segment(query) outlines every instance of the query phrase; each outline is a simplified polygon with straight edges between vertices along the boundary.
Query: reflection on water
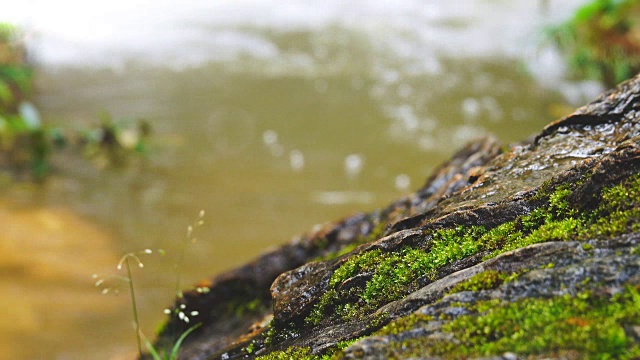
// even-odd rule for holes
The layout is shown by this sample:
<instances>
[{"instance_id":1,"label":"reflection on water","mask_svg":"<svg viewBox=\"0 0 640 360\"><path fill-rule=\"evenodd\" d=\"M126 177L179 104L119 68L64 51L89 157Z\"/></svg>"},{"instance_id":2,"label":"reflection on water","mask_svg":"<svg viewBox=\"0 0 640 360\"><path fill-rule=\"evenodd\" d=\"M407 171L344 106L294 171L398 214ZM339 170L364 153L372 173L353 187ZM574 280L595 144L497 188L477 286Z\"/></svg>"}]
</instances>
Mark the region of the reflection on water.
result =
<instances>
[{"instance_id":1,"label":"reflection on water","mask_svg":"<svg viewBox=\"0 0 640 360\"><path fill-rule=\"evenodd\" d=\"M39 64L36 101L47 123L71 126L95 122L97 112L105 108L116 117L142 117L151 120L154 131L150 154L122 169L98 170L89 163L66 154L53 159L57 171L41 188L4 187L0 207L7 225L28 220L34 234L44 234L7 251L7 273L18 281L1 283L13 299L22 298L12 326L0 328L5 349L25 358L105 359L133 352L134 345L126 297L98 297L89 275L116 270L114 261L121 253L148 248L167 250L166 257L150 257L136 274L144 332L151 335L173 293L173 267L180 252L185 227L201 208L208 212L197 243L188 246L184 274L186 284L237 265L319 223L380 206L420 185L431 170L471 138L493 133L506 143L526 138L552 119L547 110L567 100L579 105L595 91L562 80L563 70L556 53L540 45L539 30L547 23L565 17L580 1L551 1L549 17L538 13L539 1L421 1L279 1L277 7L267 0L174 2L169 0L142 1L77 2L26 1L33 6L23 22L33 30L28 39L33 59ZM61 248L37 247L57 237ZM32 262L22 256L35 250L37 255ZM20 352L37 344L38 353ZM2 244L12 244L10 234Z\"/></svg>"}]
</instances>

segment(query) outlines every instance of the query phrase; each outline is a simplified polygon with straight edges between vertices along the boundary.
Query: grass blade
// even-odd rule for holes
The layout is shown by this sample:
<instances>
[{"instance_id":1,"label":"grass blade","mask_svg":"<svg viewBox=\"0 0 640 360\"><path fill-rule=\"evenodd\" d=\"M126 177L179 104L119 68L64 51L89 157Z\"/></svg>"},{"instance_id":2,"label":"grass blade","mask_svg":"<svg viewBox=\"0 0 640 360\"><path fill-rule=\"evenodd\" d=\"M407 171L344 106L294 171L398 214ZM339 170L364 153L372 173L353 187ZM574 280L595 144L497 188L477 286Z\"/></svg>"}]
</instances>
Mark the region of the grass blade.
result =
<instances>
[{"instance_id":1,"label":"grass blade","mask_svg":"<svg viewBox=\"0 0 640 360\"><path fill-rule=\"evenodd\" d=\"M170 360L176 360L181 344L188 335L202 325L202 323L199 323L190 328L183 333L178 339L174 345L170 356Z\"/></svg>"}]
</instances>

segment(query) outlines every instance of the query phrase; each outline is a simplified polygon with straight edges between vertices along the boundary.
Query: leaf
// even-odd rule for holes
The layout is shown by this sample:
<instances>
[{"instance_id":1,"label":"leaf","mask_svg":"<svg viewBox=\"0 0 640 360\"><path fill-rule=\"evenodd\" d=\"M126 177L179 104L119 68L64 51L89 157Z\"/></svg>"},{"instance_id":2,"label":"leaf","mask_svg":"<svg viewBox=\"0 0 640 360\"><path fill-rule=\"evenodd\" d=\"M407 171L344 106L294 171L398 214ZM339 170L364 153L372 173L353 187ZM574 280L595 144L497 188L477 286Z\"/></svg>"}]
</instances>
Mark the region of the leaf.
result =
<instances>
[{"instance_id":1,"label":"leaf","mask_svg":"<svg viewBox=\"0 0 640 360\"><path fill-rule=\"evenodd\" d=\"M152 356L154 360L163 360L154 347L144 335L141 331L140 333L141 335L146 348Z\"/></svg>"},{"instance_id":2,"label":"leaf","mask_svg":"<svg viewBox=\"0 0 640 360\"><path fill-rule=\"evenodd\" d=\"M574 20L577 22L585 22L593 18L596 13L604 9L606 6L607 1L594 1L578 9L576 12Z\"/></svg>"},{"instance_id":3,"label":"leaf","mask_svg":"<svg viewBox=\"0 0 640 360\"><path fill-rule=\"evenodd\" d=\"M202 323L199 323L190 328L183 333L178 339L174 345L169 359L172 360L176 360L181 345L185 338L192 332L202 325Z\"/></svg>"}]
</instances>

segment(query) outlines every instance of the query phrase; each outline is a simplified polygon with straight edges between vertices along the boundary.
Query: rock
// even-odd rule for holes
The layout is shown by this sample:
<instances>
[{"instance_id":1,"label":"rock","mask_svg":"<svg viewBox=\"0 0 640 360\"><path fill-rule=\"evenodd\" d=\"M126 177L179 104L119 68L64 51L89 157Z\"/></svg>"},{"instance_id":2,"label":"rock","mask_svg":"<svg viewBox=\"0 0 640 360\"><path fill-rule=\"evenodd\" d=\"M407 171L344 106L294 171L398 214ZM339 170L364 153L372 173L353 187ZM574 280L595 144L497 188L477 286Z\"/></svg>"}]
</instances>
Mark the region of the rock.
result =
<instances>
[{"instance_id":1,"label":"rock","mask_svg":"<svg viewBox=\"0 0 640 360\"><path fill-rule=\"evenodd\" d=\"M181 359L296 358L318 359L324 354L338 359L441 358L515 359L530 358L640 357L637 339L640 320L640 75L547 127L535 138L504 151L494 139L486 138L467 145L431 176L419 191L375 212L356 215L311 233L266 254L247 265L202 283L173 306L198 310L196 321L206 325L184 342ZM159 345L168 345L191 325L172 317L158 339Z\"/></svg>"}]
</instances>

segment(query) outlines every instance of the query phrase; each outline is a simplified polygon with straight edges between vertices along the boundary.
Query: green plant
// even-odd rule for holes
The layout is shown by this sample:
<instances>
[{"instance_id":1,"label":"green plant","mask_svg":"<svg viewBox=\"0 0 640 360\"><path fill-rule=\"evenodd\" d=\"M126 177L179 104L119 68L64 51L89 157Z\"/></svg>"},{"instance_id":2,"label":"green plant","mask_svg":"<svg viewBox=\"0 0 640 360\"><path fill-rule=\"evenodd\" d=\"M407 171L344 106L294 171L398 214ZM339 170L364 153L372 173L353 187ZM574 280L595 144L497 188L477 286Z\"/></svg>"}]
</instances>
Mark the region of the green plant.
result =
<instances>
[{"instance_id":1,"label":"green plant","mask_svg":"<svg viewBox=\"0 0 640 360\"><path fill-rule=\"evenodd\" d=\"M551 38L568 57L572 72L578 77L599 80L611 86L632 76L640 70L640 38L636 35L640 29L640 2L636 0L593 0L578 9L572 19L548 31Z\"/></svg>"},{"instance_id":2,"label":"green plant","mask_svg":"<svg viewBox=\"0 0 640 360\"><path fill-rule=\"evenodd\" d=\"M97 280L94 285L97 287L103 287L102 294L106 294L113 290L117 295L119 291L117 287L105 287L105 286L109 280L114 279L126 283L130 298L132 311L134 328L138 350L141 358L142 356L142 335L138 313L138 308L135 291L134 280L131 269L131 259L140 268L145 267L139 256L152 254L155 252L151 248L136 252L130 252L123 255L116 266L117 271L126 270L126 276L116 275L112 275L105 278L99 278L98 273L91 276ZM164 252L160 249L155 251L163 256Z\"/></svg>"},{"instance_id":3,"label":"green plant","mask_svg":"<svg viewBox=\"0 0 640 360\"><path fill-rule=\"evenodd\" d=\"M582 209L568 200L584 180L553 187L549 186L542 188L534 198L539 207L490 229L480 226L460 226L449 228L428 230L424 237L430 240L421 245L403 247L387 252L376 249L353 255L334 271L329 281L327 290L313 307L305 320L305 326L318 326L327 318L345 321L362 318L387 303L397 299L436 279L440 270L451 264L474 255L481 256L486 260L508 251L539 243L551 241L586 240L615 236L640 229L640 173L604 188L600 193L594 195L594 204L588 209ZM490 288L515 279L518 274L497 274L487 273L455 290L474 288Z\"/></svg>"},{"instance_id":4,"label":"green plant","mask_svg":"<svg viewBox=\"0 0 640 360\"><path fill-rule=\"evenodd\" d=\"M463 291L472 291L477 292L477 291L494 289L505 283L511 282L516 280L521 273L516 272L510 273L500 272L493 270L486 270L474 276L469 279L458 284L449 291L450 294Z\"/></svg>"},{"instance_id":5,"label":"green plant","mask_svg":"<svg viewBox=\"0 0 640 360\"><path fill-rule=\"evenodd\" d=\"M633 348L633 340L625 334L624 325L636 323L640 317L640 297L634 287L627 287L624 291L609 298L587 292L580 293L575 298L567 295L549 299L525 299L518 302L489 307L486 311L480 314L462 316L444 326L444 330L453 333L460 343L454 353L466 356L487 356L508 351L515 351L522 355L543 353L560 349L575 350L591 358L599 358L605 354L615 357L622 357Z\"/></svg>"},{"instance_id":6,"label":"green plant","mask_svg":"<svg viewBox=\"0 0 640 360\"><path fill-rule=\"evenodd\" d=\"M143 358L143 352L142 345L143 343L154 360L176 360L181 345L188 335L197 329L201 324L196 324L185 331L178 337L170 349L164 349L164 353L160 356L161 350L155 348L146 338L141 330L138 312L138 307L134 283L134 278L131 269L131 262L143 269L144 265L139 256L153 254L154 250L150 249L146 249L138 252L130 252L123 255L119 261L116 267L118 271L125 269L127 276L114 275L104 278L99 278L98 273L91 276L96 279L95 287L103 287L102 294L106 294L113 290L116 294L120 291L117 288L105 287L106 281L113 279L126 283L130 299L137 346L140 358ZM176 296L182 299L182 293L180 289L182 264L184 260L187 245L197 240L193 236L194 228L200 226L204 223L203 219L205 212L201 209L195 222L187 227L187 233L183 242L179 260L175 267L176 275ZM186 305L183 304L174 310L176 316L182 321L186 323L190 322L189 316L195 316L199 315L197 311L186 312ZM160 249L154 251L160 255L165 255L165 251ZM169 309L164 309L165 314L170 314L173 312Z\"/></svg>"},{"instance_id":7,"label":"green plant","mask_svg":"<svg viewBox=\"0 0 640 360\"><path fill-rule=\"evenodd\" d=\"M47 126L43 122L36 106L29 101L31 94L33 78L33 69L25 62L24 47L20 31L8 23L0 23L0 166L9 168L16 174L29 173L36 180L43 180L49 171L50 158L55 150L71 143L76 151L83 154L99 167L122 164L133 154L145 153L147 149L146 141L150 133L150 124L142 119L129 120L115 120L106 112L99 114L100 123L90 128L72 132Z\"/></svg>"},{"instance_id":8,"label":"green plant","mask_svg":"<svg viewBox=\"0 0 640 360\"><path fill-rule=\"evenodd\" d=\"M107 111L102 111L98 116L99 120L99 124L85 129L81 129L76 135L72 134L65 137L61 131L60 134L64 143L68 143L70 139L76 138L74 145L89 159L99 166L124 164L131 154L145 154L147 151L147 139L151 131L150 123L144 119L114 119Z\"/></svg>"},{"instance_id":9,"label":"green plant","mask_svg":"<svg viewBox=\"0 0 640 360\"><path fill-rule=\"evenodd\" d=\"M167 350L161 357L157 349L142 335L144 343L154 360L177 360L178 358L179 351L183 341L185 340L188 335L203 324L200 323L193 326L184 332L177 340L172 347L170 352Z\"/></svg>"}]
</instances>

